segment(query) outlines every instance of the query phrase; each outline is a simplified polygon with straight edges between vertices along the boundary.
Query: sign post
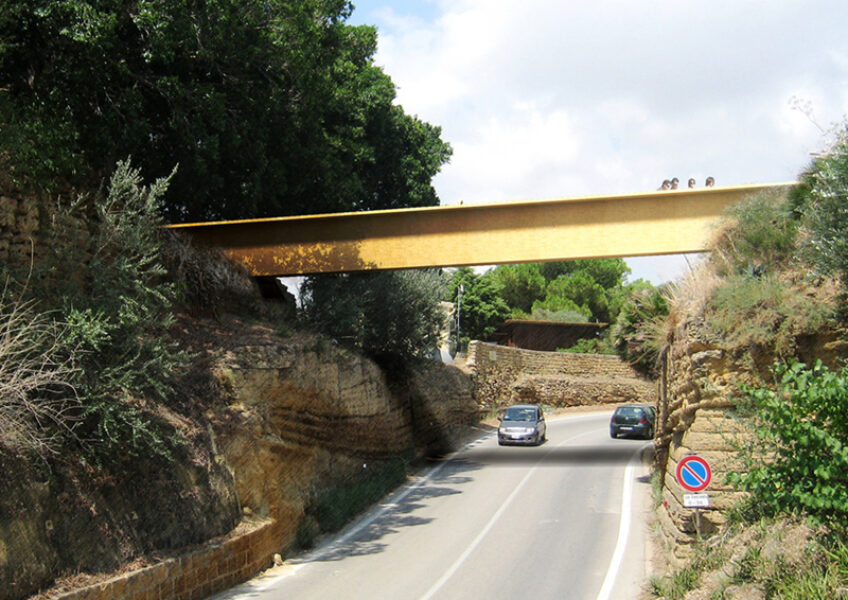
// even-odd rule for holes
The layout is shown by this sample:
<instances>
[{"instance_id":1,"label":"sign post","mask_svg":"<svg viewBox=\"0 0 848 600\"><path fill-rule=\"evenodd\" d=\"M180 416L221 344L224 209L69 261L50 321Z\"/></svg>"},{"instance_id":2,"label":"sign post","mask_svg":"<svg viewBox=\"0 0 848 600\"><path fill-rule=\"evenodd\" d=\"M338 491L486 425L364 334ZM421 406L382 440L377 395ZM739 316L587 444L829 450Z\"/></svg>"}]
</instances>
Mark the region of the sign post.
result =
<instances>
[{"instance_id":1,"label":"sign post","mask_svg":"<svg viewBox=\"0 0 848 600\"><path fill-rule=\"evenodd\" d=\"M684 507L696 509L696 532L699 540L701 536L700 517L700 511L702 507L709 507L709 495L696 493L706 489L711 481L711 468L705 459L694 455L683 458L677 465L676 476L678 483L686 490L693 493L684 495Z\"/></svg>"}]
</instances>

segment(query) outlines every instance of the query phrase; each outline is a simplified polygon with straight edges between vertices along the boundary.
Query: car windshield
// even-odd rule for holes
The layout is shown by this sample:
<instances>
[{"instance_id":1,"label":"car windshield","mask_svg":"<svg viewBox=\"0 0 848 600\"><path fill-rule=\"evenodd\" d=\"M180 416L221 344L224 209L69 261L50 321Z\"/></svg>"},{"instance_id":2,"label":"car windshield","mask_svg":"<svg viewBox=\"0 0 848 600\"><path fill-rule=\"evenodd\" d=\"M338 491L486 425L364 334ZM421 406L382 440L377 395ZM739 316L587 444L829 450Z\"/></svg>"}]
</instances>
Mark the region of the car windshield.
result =
<instances>
[{"instance_id":1,"label":"car windshield","mask_svg":"<svg viewBox=\"0 0 848 600\"><path fill-rule=\"evenodd\" d=\"M536 421L536 410L533 408L509 408L505 413L503 420L506 421Z\"/></svg>"}]
</instances>

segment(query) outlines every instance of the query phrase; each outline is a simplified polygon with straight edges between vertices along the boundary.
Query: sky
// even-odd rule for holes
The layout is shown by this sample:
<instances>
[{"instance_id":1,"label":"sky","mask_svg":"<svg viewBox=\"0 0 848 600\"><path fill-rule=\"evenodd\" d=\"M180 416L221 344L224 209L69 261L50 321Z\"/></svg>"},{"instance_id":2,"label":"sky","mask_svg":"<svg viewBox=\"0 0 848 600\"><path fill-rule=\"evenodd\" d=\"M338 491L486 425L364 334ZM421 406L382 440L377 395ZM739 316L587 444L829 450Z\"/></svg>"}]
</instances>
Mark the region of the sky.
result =
<instances>
[{"instance_id":1,"label":"sky","mask_svg":"<svg viewBox=\"0 0 848 600\"><path fill-rule=\"evenodd\" d=\"M664 178L679 177L682 187L691 176L701 188L707 175L715 177L717 186L792 181L810 162L811 154L825 148L827 132L848 114L848 4L843 0L597 0L591 3L566 0L355 0L350 24L376 25L379 45L375 59L397 86L397 102L406 112L442 128L442 138L453 146L453 157L433 182L442 204L468 204L635 192L657 189ZM656 284L676 278L688 268L683 256L630 258L631 281L642 277Z\"/></svg>"}]
</instances>

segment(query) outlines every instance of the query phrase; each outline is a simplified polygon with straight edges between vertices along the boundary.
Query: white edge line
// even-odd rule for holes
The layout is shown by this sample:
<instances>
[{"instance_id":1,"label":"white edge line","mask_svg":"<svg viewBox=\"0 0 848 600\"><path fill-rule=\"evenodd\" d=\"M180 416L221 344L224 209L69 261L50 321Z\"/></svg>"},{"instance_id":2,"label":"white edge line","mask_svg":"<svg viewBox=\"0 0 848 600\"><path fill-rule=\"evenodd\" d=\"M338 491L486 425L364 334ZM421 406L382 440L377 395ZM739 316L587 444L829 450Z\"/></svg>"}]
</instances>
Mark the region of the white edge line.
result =
<instances>
[{"instance_id":1,"label":"white edge line","mask_svg":"<svg viewBox=\"0 0 848 600\"><path fill-rule=\"evenodd\" d=\"M624 472L624 487L622 496L620 525L615 549L600 591L596 600L608 600L610 596L622 562L630 530L633 489L633 473L644 449L640 448L631 458Z\"/></svg>"}]
</instances>

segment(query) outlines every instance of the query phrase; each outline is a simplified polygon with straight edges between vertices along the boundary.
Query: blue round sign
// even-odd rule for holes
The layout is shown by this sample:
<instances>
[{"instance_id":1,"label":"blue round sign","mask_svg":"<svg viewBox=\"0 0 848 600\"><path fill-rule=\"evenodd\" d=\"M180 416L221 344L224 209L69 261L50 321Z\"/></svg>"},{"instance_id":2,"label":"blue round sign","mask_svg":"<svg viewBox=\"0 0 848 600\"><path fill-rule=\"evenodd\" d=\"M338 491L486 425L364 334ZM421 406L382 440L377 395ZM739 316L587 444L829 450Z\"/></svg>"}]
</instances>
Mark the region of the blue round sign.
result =
<instances>
[{"instance_id":1,"label":"blue round sign","mask_svg":"<svg viewBox=\"0 0 848 600\"><path fill-rule=\"evenodd\" d=\"M678 482L686 491L696 492L704 490L709 485L711 478L711 470L707 461L700 457L696 456L687 456L681 460L678 464L676 472Z\"/></svg>"}]
</instances>

